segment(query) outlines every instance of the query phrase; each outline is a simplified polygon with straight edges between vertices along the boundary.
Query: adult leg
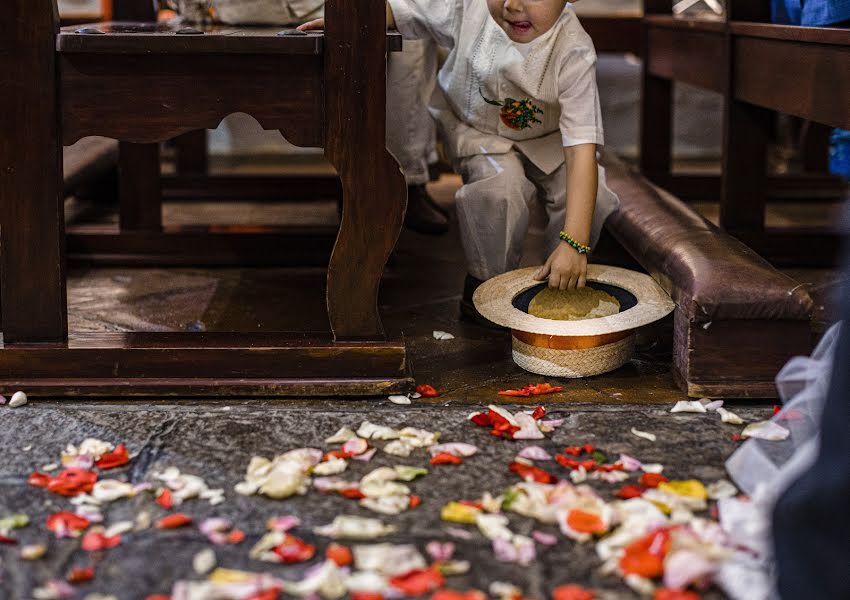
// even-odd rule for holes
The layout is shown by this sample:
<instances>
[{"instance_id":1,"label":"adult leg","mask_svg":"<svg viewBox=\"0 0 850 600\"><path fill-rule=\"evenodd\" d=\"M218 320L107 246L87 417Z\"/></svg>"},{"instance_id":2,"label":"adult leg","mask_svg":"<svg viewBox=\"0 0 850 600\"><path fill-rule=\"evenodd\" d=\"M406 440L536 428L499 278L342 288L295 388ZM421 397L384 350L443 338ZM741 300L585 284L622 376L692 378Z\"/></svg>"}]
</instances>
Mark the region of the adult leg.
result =
<instances>
[{"instance_id":1,"label":"adult leg","mask_svg":"<svg viewBox=\"0 0 850 600\"><path fill-rule=\"evenodd\" d=\"M399 162L408 186L408 206L405 221L406 226L421 233L438 234L446 232L448 225L445 212L431 199L424 185L429 181L428 158L435 144L436 127L427 107L436 82L437 60L436 45L430 40L405 41L403 52L390 53L388 60L387 89L388 93L387 112L387 147Z\"/></svg>"}]
</instances>

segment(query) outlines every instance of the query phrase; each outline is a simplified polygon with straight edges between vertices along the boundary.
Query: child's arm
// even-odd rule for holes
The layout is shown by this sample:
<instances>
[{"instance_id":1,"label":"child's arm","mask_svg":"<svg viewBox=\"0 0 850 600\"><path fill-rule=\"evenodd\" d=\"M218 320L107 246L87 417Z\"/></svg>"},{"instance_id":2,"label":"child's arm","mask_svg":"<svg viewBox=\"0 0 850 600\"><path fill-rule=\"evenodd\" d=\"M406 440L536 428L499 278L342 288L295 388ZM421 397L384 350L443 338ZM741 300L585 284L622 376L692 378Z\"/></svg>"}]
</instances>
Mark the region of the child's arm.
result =
<instances>
[{"instance_id":1,"label":"child's arm","mask_svg":"<svg viewBox=\"0 0 850 600\"><path fill-rule=\"evenodd\" d=\"M302 24L296 28L300 31L323 30L325 25L325 18L320 18ZM394 15L388 2L386 5L387 15L387 25L388 29L394 29L396 28Z\"/></svg>"},{"instance_id":2,"label":"child's arm","mask_svg":"<svg viewBox=\"0 0 850 600\"><path fill-rule=\"evenodd\" d=\"M598 170L595 144L582 144L564 148L566 165L566 187L567 209L563 231L579 243L587 245L589 241L598 187ZM535 279L542 281L548 278L550 287L562 289L574 289L585 286L587 269L587 255L579 252L562 240L544 265L535 275Z\"/></svg>"}]
</instances>

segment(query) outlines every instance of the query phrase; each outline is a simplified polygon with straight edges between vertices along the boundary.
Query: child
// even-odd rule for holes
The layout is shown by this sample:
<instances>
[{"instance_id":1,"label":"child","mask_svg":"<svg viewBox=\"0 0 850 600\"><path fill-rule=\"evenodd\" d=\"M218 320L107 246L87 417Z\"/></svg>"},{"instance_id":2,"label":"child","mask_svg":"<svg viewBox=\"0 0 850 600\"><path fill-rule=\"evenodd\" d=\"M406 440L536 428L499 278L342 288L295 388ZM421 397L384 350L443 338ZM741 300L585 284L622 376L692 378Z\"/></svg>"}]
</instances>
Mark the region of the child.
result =
<instances>
[{"instance_id":1,"label":"child","mask_svg":"<svg viewBox=\"0 0 850 600\"><path fill-rule=\"evenodd\" d=\"M597 242L605 218L618 207L618 199L604 184L604 174L596 161L596 145L604 143L595 73L596 54L589 36L584 32L567 0L388 0L388 21L407 39L431 38L451 51L438 76L438 88L430 105L449 154L465 183L456 195L458 219L469 271L461 305L463 315L477 318L471 295L482 281L518 267L529 222L529 205L536 198L544 204L550 222L544 235L548 258L535 279L548 281L550 288L571 289L585 286L588 250ZM302 24L301 29L323 28L322 20Z\"/></svg>"}]
</instances>

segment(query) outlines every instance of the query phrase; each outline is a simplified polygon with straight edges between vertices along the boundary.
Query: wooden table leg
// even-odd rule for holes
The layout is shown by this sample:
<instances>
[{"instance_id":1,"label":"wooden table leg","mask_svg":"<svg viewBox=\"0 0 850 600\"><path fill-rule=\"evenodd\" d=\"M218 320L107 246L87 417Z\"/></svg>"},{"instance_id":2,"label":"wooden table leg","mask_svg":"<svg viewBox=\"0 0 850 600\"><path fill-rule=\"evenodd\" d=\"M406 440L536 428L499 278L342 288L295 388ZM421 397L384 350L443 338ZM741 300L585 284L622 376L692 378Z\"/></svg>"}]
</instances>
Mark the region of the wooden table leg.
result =
<instances>
[{"instance_id":1,"label":"wooden table leg","mask_svg":"<svg viewBox=\"0 0 850 600\"><path fill-rule=\"evenodd\" d=\"M119 181L120 227L121 231L162 231L162 207L160 173L160 153L158 144L138 144L121 142L119 146Z\"/></svg>"},{"instance_id":2,"label":"wooden table leg","mask_svg":"<svg viewBox=\"0 0 850 600\"><path fill-rule=\"evenodd\" d=\"M650 74L649 67L649 44L645 43L643 66L640 132L640 171L651 178L655 175L667 175L672 172L673 81Z\"/></svg>"},{"instance_id":3,"label":"wooden table leg","mask_svg":"<svg viewBox=\"0 0 850 600\"><path fill-rule=\"evenodd\" d=\"M765 230L765 190L767 162L767 148L773 117L772 111L727 97L724 121L723 162L720 208L720 226L729 231L754 232Z\"/></svg>"},{"instance_id":4,"label":"wooden table leg","mask_svg":"<svg viewBox=\"0 0 850 600\"><path fill-rule=\"evenodd\" d=\"M386 18L384 4L367 0L331 0L326 5L325 70L326 156L340 174L343 191L343 207L340 231L329 266L327 300L330 323L337 341L364 339L385 339L377 305L378 290L383 270L401 231L406 205L406 185L397 162L386 149L385 122L386 87Z\"/></svg>"},{"instance_id":5,"label":"wooden table leg","mask_svg":"<svg viewBox=\"0 0 850 600\"><path fill-rule=\"evenodd\" d=\"M179 175L206 175L208 168L207 139L207 130L203 129L184 134L174 139L174 143L176 154L176 170Z\"/></svg>"},{"instance_id":6,"label":"wooden table leg","mask_svg":"<svg viewBox=\"0 0 850 600\"><path fill-rule=\"evenodd\" d=\"M59 342L67 337L64 230L62 198L62 148L57 107L55 38L58 22L54 0L4 0L0 10L0 22L4 23L0 52L0 71L3 81L0 85L0 241L0 269L3 304L2 325L4 342Z\"/></svg>"}]
</instances>

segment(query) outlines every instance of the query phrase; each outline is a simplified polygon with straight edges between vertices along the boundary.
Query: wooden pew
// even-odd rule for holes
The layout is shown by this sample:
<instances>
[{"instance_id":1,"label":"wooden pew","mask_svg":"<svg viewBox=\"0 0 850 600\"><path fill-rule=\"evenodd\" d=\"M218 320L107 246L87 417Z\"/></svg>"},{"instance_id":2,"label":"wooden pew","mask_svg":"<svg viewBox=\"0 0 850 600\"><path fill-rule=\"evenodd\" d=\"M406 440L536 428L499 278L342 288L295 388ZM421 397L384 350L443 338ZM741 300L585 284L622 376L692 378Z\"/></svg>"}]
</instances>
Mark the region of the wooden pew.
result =
<instances>
[{"instance_id":1,"label":"wooden pew","mask_svg":"<svg viewBox=\"0 0 850 600\"><path fill-rule=\"evenodd\" d=\"M179 34L172 30L127 32L121 24L97 24L101 32L58 29L56 0L8 0L0 6L0 194L0 285L3 301L0 388L23 388L33 395L301 395L382 394L410 389L404 342L387 339L376 304L382 271L400 233L406 201L406 186L398 165L385 148L386 54L389 46L398 45L398 35L386 33L384 5L367 0L330 0L327 5L327 30L322 34L280 37L276 30L230 31L207 30L202 34ZM327 269L328 333L134 333L68 334L65 269L66 254L61 196L61 147L84 137L100 135L139 145L139 160L146 160L144 146L215 125L227 114L239 111L254 115L265 128L280 130L297 145L322 147L341 178L343 197L342 221ZM151 205L140 193L135 219L143 226L137 239L162 242ZM183 238L181 244L225 248L228 235ZM308 244L311 232L301 233L300 243ZM273 237L270 241L285 246L286 238Z\"/></svg>"},{"instance_id":2,"label":"wooden pew","mask_svg":"<svg viewBox=\"0 0 850 600\"><path fill-rule=\"evenodd\" d=\"M665 0L648 1L646 14L641 149L641 171L661 187L683 196L683 187L703 186L703 193L716 194L721 204L720 225L770 260L781 265L831 265L837 256L841 233L831 230L767 230L764 221L766 197L783 189L811 190L818 196L828 187L841 195L847 187L839 178L806 176L787 179L767 176L767 145L773 122L773 110L832 126L848 127L846 89L850 75L850 33L846 30L801 28L761 23L769 18L769 3L740 0L729 3L726 20L676 18L670 15L670 3ZM719 186L707 178L693 182L671 174L672 88L674 80L688 83L723 95L725 99L722 179Z\"/></svg>"}]
</instances>

